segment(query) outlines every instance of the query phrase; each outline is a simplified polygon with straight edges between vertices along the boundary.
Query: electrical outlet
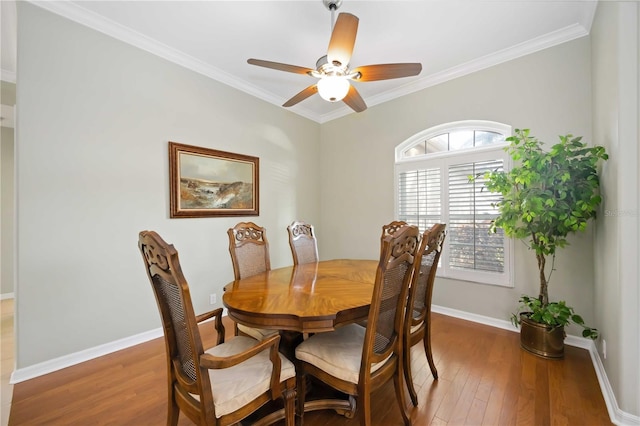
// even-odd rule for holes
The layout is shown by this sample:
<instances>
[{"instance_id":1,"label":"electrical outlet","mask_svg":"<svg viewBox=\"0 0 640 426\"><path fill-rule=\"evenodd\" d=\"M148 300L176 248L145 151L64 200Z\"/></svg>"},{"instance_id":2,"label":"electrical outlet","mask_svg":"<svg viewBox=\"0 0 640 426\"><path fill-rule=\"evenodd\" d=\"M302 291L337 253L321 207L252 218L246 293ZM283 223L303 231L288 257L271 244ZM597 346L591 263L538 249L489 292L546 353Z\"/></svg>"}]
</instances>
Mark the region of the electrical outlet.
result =
<instances>
[{"instance_id":1,"label":"electrical outlet","mask_svg":"<svg viewBox=\"0 0 640 426\"><path fill-rule=\"evenodd\" d=\"M602 342L602 350L603 358L606 359L607 357L607 351L606 340L603 339Z\"/></svg>"},{"instance_id":2,"label":"electrical outlet","mask_svg":"<svg viewBox=\"0 0 640 426\"><path fill-rule=\"evenodd\" d=\"M210 304L213 305L217 303L217 296L214 292L213 294L210 294Z\"/></svg>"}]
</instances>

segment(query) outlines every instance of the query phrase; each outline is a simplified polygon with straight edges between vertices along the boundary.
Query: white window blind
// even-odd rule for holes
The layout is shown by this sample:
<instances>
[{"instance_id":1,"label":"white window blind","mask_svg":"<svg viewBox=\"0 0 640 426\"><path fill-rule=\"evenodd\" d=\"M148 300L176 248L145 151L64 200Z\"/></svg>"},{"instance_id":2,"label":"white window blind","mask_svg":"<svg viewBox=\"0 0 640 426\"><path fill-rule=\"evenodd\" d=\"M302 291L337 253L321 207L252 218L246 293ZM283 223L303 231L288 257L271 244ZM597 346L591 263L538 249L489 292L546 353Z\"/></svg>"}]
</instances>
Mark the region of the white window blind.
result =
<instances>
[{"instance_id":1,"label":"white window blind","mask_svg":"<svg viewBox=\"0 0 640 426\"><path fill-rule=\"evenodd\" d=\"M426 142L436 139L444 140L448 130L439 125L436 136L423 132L411 138L396 148L396 218L418 226L422 232L436 223L446 223L448 232L437 275L464 280L506 286L513 286L511 275L511 240L505 237L501 229L496 233L489 233L489 227L499 211L492 205L500 200L500 195L488 191L484 184L484 172L491 170L504 170L509 160L504 148L505 128L483 128L479 131L468 131L473 124L465 121L464 133L472 139L464 143L471 148L461 149L448 142L449 151L424 149ZM470 180L469 176L476 176L476 180Z\"/></svg>"},{"instance_id":2,"label":"white window blind","mask_svg":"<svg viewBox=\"0 0 640 426\"><path fill-rule=\"evenodd\" d=\"M489 234L489 228L492 221L497 215L498 211L491 204L501 200L498 194L488 192L484 187L484 179L469 182L469 176L481 176L487 171L494 169L503 170L503 160L492 160L488 161L455 165L450 167L448 171L449 189L449 219L448 223L450 252L449 260L451 268L457 268L479 270L504 273L504 250L502 242L503 234Z\"/></svg>"},{"instance_id":3,"label":"white window blind","mask_svg":"<svg viewBox=\"0 0 640 426\"><path fill-rule=\"evenodd\" d=\"M440 169L432 168L433 169L412 170L400 174L399 206L400 216L400 220L416 225L421 229L426 229L441 220L441 190Z\"/></svg>"}]
</instances>

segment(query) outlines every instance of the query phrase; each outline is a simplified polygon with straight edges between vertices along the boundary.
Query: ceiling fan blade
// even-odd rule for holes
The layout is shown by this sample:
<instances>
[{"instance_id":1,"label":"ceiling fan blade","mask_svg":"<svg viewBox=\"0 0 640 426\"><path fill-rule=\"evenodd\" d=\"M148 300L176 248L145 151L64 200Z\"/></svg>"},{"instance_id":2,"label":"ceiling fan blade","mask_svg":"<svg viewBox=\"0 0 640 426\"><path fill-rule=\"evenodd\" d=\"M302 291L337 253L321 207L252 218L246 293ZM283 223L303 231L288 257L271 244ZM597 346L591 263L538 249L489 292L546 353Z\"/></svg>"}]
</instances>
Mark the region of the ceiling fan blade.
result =
<instances>
[{"instance_id":1,"label":"ceiling fan blade","mask_svg":"<svg viewBox=\"0 0 640 426\"><path fill-rule=\"evenodd\" d=\"M352 84L350 86L349 91L343 101L345 103L350 107L356 112L361 112L367 109L367 106L363 99L359 93Z\"/></svg>"},{"instance_id":2,"label":"ceiling fan blade","mask_svg":"<svg viewBox=\"0 0 640 426\"><path fill-rule=\"evenodd\" d=\"M252 58L247 60L249 64L282 71L300 74L308 74L313 70L309 68L302 67L281 63L263 60L255 59Z\"/></svg>"},{"instance_id":3,"label":"ceiling fan blade","mask_svg":"<svg viewBox=\"0 0 640 426\"><path fill-rule=\"evenodd\" d=\"M294 105L309 97L314 94L318 92L317 85L315 84L304 89L283 104L283 107L289 107Z\"/></svg>"},{"instance_id":4,"label":"ceiling fan blade","mask_svg":"<svg viewBox=\"0 0 640 426\"><path fill-rule=\"evenodd\" d=\"M374 81L392 79L418 75L422 69L422 65L419 63L396 63L394 64L382 64L363 66L354 69L353 72L360 73L359 77L354 78L354 80L363 82L370 81Z\"/></svg>"},{"instance_id":5,"label":"ceiling fan blade","mask_svg":"<svg viewBox=\"0 0 640 426\"><path fill-rule=\"evenodd\" d=\"M349 64L355 43L359 19L354 15L347 13L340 13L335 23L328 48L327 57L329 63L338 66L346 66Z\"/></svg>"}]
</instances>

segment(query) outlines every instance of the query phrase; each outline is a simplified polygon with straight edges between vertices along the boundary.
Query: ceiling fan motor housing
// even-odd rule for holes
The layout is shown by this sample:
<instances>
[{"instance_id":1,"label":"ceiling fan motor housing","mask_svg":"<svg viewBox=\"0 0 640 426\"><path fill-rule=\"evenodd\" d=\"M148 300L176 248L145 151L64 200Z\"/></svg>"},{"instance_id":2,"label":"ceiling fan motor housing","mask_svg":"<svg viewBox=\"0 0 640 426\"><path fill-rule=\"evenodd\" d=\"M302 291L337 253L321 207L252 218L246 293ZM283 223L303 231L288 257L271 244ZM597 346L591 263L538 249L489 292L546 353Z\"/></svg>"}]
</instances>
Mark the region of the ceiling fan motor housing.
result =
<instances>
[{"instance_id":1,"label":"ceiling fan motor housing","mask_svg":"<svg viewBox=\"0 0 640 426\"><path fill-rule=\"evenodd\" d=\"M422 69L422 65L418 63L405 63L379 64L360 66L351 71L350 63L356 37L359 19L354 15L349 13L341 13L334 19L335 13L342 3L342 0L322 0L323 4L331 12L332 20L331 37L326 55L319 58L316 64L316 69L251 58L247 60L249 64L297 74L305 74L320 79L317 83L310 85L285 102L283 107L290 107L317 93L324 99L331 102L343 101L356 112L361 112L367 109L367 105L350 81L375 81L393 79L418 75Z\"/></svg>"},{"instance_id":2,"label":"ceiling fan motor housing","mask_svg":"<svg viewBox=\"0 0 640 426\"><path fill-rule=\"evenodd\" d=\"M320 57L316 63L316 71L322 76L330 76L328 75L337 76L346 76L348 69L347 64L342 65L334 63L329 63L328 60L327 55Z\"/></svg>"}]
</instances>

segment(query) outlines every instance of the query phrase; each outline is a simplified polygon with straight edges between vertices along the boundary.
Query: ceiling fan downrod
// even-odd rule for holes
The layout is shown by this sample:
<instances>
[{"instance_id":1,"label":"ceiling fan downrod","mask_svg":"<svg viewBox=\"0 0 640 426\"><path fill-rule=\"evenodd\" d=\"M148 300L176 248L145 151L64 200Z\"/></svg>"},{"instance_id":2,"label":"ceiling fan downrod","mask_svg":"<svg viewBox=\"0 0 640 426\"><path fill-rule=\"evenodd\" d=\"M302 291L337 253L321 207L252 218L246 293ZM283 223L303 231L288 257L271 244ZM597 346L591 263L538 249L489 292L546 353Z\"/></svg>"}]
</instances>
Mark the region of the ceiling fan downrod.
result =
<instances>
[{"instance_id":1,"label":"ceiling fan downrod","mask_svg":"<svg viewBox=\"0 0 640 426\"><path fill-rule=\"evenodd\" d=\"M317 83L310 85L285 102L283 107L291 107L315 94L319 94L324 99L331 102L336 102L341 100L356 112L362 112L368 108L355 86L349 81L369 82L415 76L421 72L422 67L421 63L403 63L377 64L360 66L351 70L350 63L356 38L359 18L351 13L341 13L335 16L343 0L322 0L325 7L331 12L332 22L332 29L327 54L318 59L315 69L282 63L251 58L247 60L248 64L298 74L304 74L318 79Z\"/></svg>"},{"instance_id":2,"label":"ceiling fan downrod","mask_svg":"<svg viewBox=\"0 0 640 426\"><path fill-rule=\"evenodd\" d=\"M330 24L331 24L331 28L330 29L332 33L336 22L335 16L335 13L342 3L342 0L322 0L322 1L326 8L330 11L331 15L330 17L331 21Z\"/></svg>"}]
</instances>

